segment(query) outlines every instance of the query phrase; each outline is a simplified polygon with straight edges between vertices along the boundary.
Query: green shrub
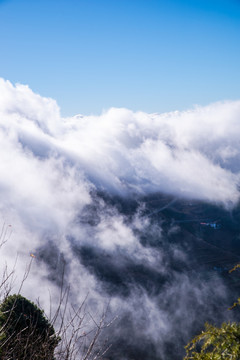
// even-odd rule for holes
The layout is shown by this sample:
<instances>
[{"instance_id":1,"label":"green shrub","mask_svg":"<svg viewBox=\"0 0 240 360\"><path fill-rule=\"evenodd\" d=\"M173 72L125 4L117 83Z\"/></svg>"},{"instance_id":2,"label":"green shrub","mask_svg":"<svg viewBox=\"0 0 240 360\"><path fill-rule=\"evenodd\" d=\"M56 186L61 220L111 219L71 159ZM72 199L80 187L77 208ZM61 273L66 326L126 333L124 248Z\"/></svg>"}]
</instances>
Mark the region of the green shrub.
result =
<instances>
[{"instance_id":1,"label":"green shrub","mask_svg":"<svg viewBox=\"0 0 240 360\"><path fill-rule=\"evenodd\" d=\"M184 360L225 360L240 360L240 324L236 323L223 323L221 327L216 327L212 325L208 324L205 325L205 330L199 335L194 338L186 347L187 354Z\"/></svg>"},{"instance_id":2,"label":"green shrub","mask_svg":"<svg viewBox=\"0 0 240 360\"><path fill-rule=\"evenodd\" d=\"M16 360L54 360L54 350L60 340L56 335L53 327L45 317L43 311L36 306L36 305L20 295L11 295L4 300L0 306L0 354L1 360L9 359Z\"/></svg>"}]
</instances>

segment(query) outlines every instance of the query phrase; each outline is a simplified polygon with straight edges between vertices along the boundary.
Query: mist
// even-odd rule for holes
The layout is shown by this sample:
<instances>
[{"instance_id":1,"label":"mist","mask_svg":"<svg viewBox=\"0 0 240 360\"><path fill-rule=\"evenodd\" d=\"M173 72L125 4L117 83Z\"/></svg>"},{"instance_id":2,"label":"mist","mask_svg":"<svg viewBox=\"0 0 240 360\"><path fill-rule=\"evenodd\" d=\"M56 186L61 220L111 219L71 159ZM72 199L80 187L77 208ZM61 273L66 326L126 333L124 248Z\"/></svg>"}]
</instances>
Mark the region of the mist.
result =
<instances>
[{"instance_id":1,"label":"mist","mask_svg":"<svg viewBox=\"0 0 240 360\"><path fill-rule=\"evenodd\" d=\"M220 322L237 316L227 310L235 294L235 289L230 289L228 278L214 268L218 269L220 259L225 264L220 267L225 271L239 259L238 241L240 230L237 224L239 200L240 160L240 101L219 102L203 107L197 106L186 111L161 114L150 114L123 109L112 108L97 116L81 116L63 118L56 102L34 93L29 87L0 79L0 192L1 196L0 213L2 224L7 227L8 241L1 249L1 270L6 264L16 268L17 276L14 287L18 287L32 252L35 256L29 276L23 287L23 294L35 302L36 298L48 311L49 293L57 294L61 280L61 271L64 262L65 282L71 285L71 302L81 303L88 293L89 305L97 316L109 302L109 314L119 316L111 330L109 358L122 359L181 359L184 353L184 346L196 332L201 330L205 321ZM200 227L202 219L209 221L221 221L222 229L219 233ZM230 255L225 252L229 240Z\"/></svg>"}]
</instances>

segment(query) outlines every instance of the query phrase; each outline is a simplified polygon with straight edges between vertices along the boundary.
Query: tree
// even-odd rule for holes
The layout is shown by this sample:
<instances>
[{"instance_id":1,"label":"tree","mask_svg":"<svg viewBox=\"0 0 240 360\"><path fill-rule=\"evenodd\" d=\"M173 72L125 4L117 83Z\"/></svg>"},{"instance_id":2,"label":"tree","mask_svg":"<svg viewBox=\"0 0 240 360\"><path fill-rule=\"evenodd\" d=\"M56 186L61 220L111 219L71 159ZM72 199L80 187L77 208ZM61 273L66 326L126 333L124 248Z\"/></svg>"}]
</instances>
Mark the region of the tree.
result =
<instances>
[{"instance_id":1,"label":"tree","mask_svg":"<svg viewBox=\"0 0 240 360\"><path fill-rule=\"evenodd\" d=\"M228 360L240 360L240 324L233 322L234 323L228 322L229 323L224 323L219 327L214 326L207 323L205 325L205 330L190 341L185 348L187 354L184 359L185 360ZM240 305L240 298L238 298L236 302L228 309L231 310L235 307ZM231 273L239 268L240 268L240 264L237 264L228 272Z\"/></svg>"},{"instance_id":2,"label":"tree","mask_svg":"<svg viewBox=\"0 0 240 360\"><path fill-rule=\"evenodd\" d=\"M226 359L237 360L240 358L240 324L234 323L223 323L221 327L216 327L207 323L205 325L205 330L199 335L194 338L186 347L187 354L183 360L222 360Z\"/></svg>"},{"instance_id":3,"label":"tree","mask_svg":"<svg viewBox=\"0 0 240 360\"><path fill-rule=\"evenodd\" d=\"M7 359L30 360L54 360L54 350L60 340L56 335L53 327L45 317L43 311L27 299L20 295L10 295L0 304L0 355L2 360Z\"/></svg>"},{"instance_id":4,"label":"tree","mask_svg":"<svg viewBox=\"0 0 240 360\"><path fill-rule=\"evenodd\" d=\"M27 281L30 270L35 257L31 255L31 260L27 265L18 289L17 290L18 295L10 295L14 289L15 275L15 265L9 269L7 263L0 273L0 360L75 360L79 359L84 360L99 360L103 358L110 347L106 338L102 336L102 332L111 325L115 318L109 321L107 315L108 307L100 314L93 314L87 305L87 294L85 299L82 303L73 305L70 300L70 287L64 280L64 267L63 265L61 286L59 288L59 296L55 299L53 304L50 296L49 302L50 308L50 314L48 320L45 316L43 311L32 302L20 295L24 284ZM0 231L0 251L11 235L11 225L3 225Z\"/></svg>"}]
</instances>

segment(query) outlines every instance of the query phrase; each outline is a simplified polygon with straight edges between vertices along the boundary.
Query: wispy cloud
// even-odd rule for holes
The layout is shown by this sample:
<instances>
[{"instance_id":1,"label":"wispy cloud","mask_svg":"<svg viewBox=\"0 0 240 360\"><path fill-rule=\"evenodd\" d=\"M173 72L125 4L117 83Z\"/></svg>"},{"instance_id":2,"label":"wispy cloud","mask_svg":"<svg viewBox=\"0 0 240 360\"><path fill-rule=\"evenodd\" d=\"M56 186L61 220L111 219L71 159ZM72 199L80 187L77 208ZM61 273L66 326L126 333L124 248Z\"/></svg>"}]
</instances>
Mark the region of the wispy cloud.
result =
<instances>
[{"instance_id":1,"label":"wispy cloud","mask_svg":"<svg viewBox=\"0 0 240 360\"><path fill-rule=\"evenodd\" d=\"M168 241L171 235L179 231L177 227L170 227L167 235L163 234L161 225L140 214L141 206L139 196L160 192L178 197L191 198L220 204L228 208L237 204L239 197L240 124L239 119L240 101L212 104L206 107L199 107L183 112L160 114L135 113L126 109L111 109L98 116L77 116L70 118L62 118L56 102L33 93L27 86L19 85L13 86L10 82L0 79L0 192L1 198L0 211L3 221L10 222L14 228L14 233L2 251L2 255L10 265L14 263L16 254L19 253L18 273L23 271L30 252L36 250L36 260L24 291L30 298L41 286L41 294L45 294L50 286L55 289L60 258L65 258L67 279L72 285L72 295L75 301L81 301L89 290L96 312L106 301L106 297L111 297L111 311L118 312L129 321L115 329L116 342L128 341L133 331L132 345L148 339L159 348L159 352L165 353L167 341L172 333L177 336L174 328L176 321L181 328L181 336L187 336L196 322L196 315L199 309L210 317L212 310L209 297L214 305L216 295L225 300L224 286L217 276L202 282L201 275L197 280L188 267L189 259L184 247ZM124 199L138 198L138 206L129 217L98 193L116 194ZM212 288L216 285L216 294L212 297ZM44 295L42 301L47 303L48 299Z\"/></svg>"}]
</instances>

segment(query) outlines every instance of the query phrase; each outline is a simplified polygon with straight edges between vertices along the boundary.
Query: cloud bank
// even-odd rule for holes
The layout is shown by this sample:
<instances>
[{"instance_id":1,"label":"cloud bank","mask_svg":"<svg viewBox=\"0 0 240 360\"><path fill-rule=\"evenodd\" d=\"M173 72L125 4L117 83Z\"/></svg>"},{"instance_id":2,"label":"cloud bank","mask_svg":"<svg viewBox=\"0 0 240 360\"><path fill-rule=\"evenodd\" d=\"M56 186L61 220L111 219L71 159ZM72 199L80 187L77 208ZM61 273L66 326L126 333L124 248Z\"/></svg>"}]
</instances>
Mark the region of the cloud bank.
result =
<instances>
[{"instance_id":1,"label":"cloud bank","mask_svg":"<svg viewBox=\"0 0 240 360\"><path fill-rule=\"evenodd\" d=\"M46 159L60 158L68 163L78 173L82 173L95 185L109 191L119 192L123 194L136 193L163 192L175 194L181 197L187 197L222 203L228 206L233 205L239 200L239 161L240 147L239 142L240 124L239 119L240 101L213 104L206 107L199 107L183 112L177 112L162 114L135 113L125 109L111 109L98 116L82 116L78 115L72 118L61 118L59 108L54 100L45 98L33 93L27 86L19 85L15 86L1 79L0 84L1 95L0 102L2 148L11 146L18 151L18 156L30 162L30 157L36 157L43 164ZM12 159L6 159L8 165ZM29 168L29 172L37 174Z\"/></svg>"},{"instance_id":2,"label":"cloud bank","mask_svg":"<svg viewBox=\"0 0 240 360\"><path fill-rule=\"evenodd\" d=\"M33 290L45 295L50 287L52 292L57 292L61 259L66 263L66 279L72 286L72 298L74 302L81 302L89 291L89 301L97 314L110 298L111 300L110 312L121 314L118 325L113 331L116 348L127 346L126 354L139 350L139 357L149 354L151 345L152 359L155 355L167 360L166 353L173 351L171 337L174 337L176 354L198 324L197 315L199 308L206 318L211 318L216 297L223 305L226 298L224 285L217 275L206 280L194 273L188 253L191 249L191 236L172 224L162 225L161 221L153 221L147 216L142 215L145 205L142 199L152 194L161 193L174 198L193 199L220 205L230 210L239 202L240 158L240 101L211 104L205 107L197 107L188 111L158 114L135 113L126 109L111 109L98 116L77 116L63 119L55 101L33 93L28 87L18 84L14 87L10 82L0 79L0 213L3 223L12 225L13 233L6 245L1 249L2 267L7 263L13 266L18 255L17 273L23 273L31 251L37 254L28 281L24 289L26 296L33 298ZM41 299L43 306L47 305L48 297L43 295ZM177 322L181 335L179 339L174 329ZM220 316L225 316L224 307L218 309ZM177 234L185 240L181 243L175 240ZM114 354L120 359L128 358L128 355ZM212 287L218 289L212 297ZM117 196L119 203L110 199Z\"/></svg>"}]
</instances>

